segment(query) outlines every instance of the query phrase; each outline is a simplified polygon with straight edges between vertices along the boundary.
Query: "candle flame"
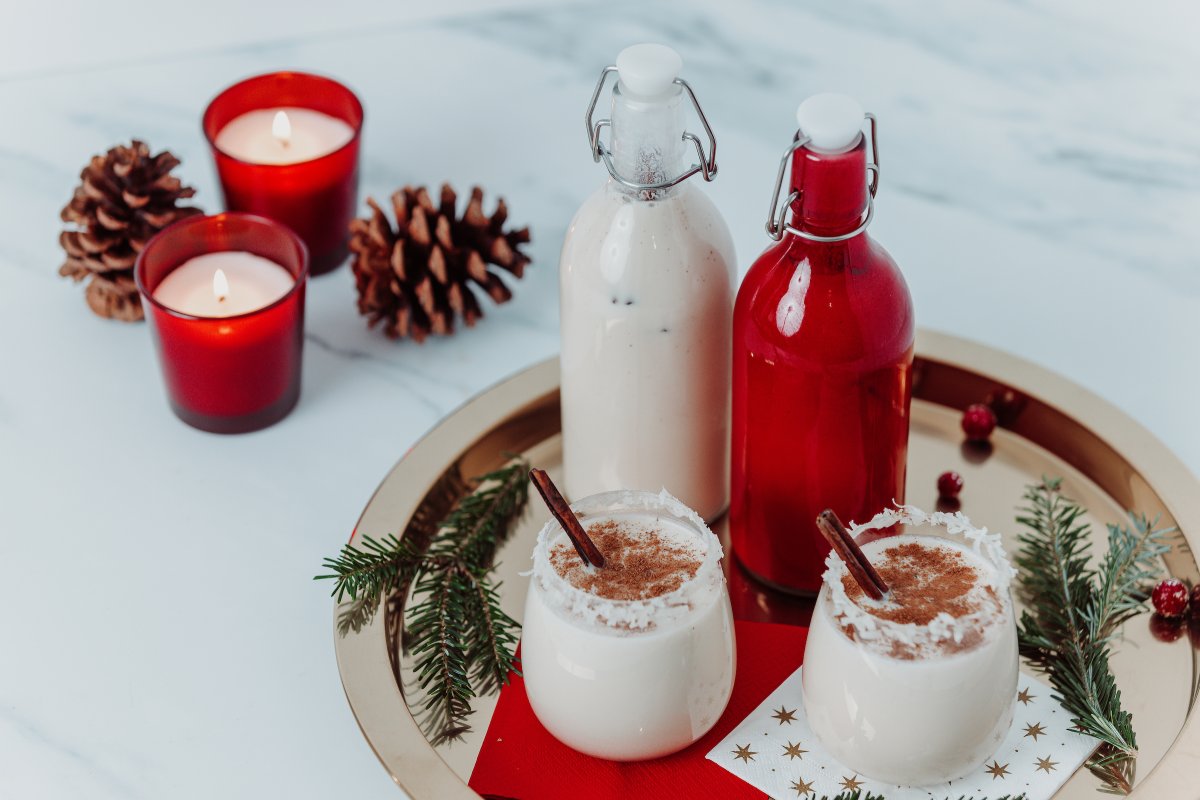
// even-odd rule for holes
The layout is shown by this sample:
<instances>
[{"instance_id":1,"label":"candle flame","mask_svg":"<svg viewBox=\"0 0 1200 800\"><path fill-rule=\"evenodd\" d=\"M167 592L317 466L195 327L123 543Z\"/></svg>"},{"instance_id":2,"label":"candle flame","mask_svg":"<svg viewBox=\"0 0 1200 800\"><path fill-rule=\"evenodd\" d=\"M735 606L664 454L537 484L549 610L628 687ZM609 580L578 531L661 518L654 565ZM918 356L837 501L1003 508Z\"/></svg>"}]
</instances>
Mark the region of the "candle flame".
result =
<instances>
[{"instance_id":1,"label":"candle flame","mask_svg":"<svg viewBox=\"0 0 1200 800\"><path fill-rule=\"evenodd\" d=\"M228 297L230 290L228 280L223 270L219 268L215 272L213 278L213 293L219 302L224 302Z\"/></svg>"},{"instance_id":2,"label":"candle flame","mask_svg":"<svg viewBox=\"0 0 1200 800\"><path fill-rule=\"evenodd\" d=\"M279 141L282 146L286 147L289 145L292 133L291 128L290 121L285 111L281 110L274 115L272 126L272 135Z\"/></svg>"}]
</instances>

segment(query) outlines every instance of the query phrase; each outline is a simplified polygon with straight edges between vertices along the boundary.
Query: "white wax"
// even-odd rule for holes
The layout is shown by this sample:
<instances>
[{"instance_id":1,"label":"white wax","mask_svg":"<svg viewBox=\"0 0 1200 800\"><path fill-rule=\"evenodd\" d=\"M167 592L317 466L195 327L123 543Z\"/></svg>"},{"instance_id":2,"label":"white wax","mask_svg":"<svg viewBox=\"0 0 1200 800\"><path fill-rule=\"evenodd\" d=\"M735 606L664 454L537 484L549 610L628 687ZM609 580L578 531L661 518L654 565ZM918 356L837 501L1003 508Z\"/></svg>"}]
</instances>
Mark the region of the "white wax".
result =
<instances>
[{"instance_id":1,"label":"white wax","mask_svg":"<svg viewBox=\"0 0 1200 800\"><path fill-rule=\"evenodd\" d=\"M200 317L221 318L247 313L269 305L287 294L295 284L295 278L290 272L275 262L252 253L241 251L220 251L197 256L185 262L165 277L153 294L154 299L163 305L180 312ZM228 292L222 299L214 289L214 279L218 269L223 270L228 286Z\"/></svg>"},{"instance_id":2,"label":"white wax","mask_svg":"<svg viewBox=\"0 0 1200 800\"><path fill-rule=\"evenodd\" d=\"M291 107L252 110L235 118L218 132L214 143L219 150L242 161L260 164L282 165L312 160L336 151L350 141L354 135L354 129L343 120L311 109ZM276 114L281 111L285 113L291 128L290 137L285 140L275 135L273 125Z\"/></svg>"}]
</instances>

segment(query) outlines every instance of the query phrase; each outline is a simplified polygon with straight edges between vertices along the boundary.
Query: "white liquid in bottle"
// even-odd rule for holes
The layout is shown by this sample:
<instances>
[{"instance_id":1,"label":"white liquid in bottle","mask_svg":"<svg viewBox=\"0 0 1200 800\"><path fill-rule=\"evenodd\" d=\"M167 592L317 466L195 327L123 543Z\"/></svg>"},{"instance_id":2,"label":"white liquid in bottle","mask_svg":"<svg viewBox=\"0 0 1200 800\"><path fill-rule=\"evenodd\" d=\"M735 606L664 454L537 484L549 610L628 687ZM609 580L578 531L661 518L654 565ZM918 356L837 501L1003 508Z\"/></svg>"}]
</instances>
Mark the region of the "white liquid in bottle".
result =
<instances>
[{"instance_id":1,"label":"white liquid in bottle","mask_svg":"<svg viewBox=\"0 0 1200 800\"><path fill-rule=\"evenodd\" d=\"M618 489L658 490L664 487L708 520L718 516L727 506L731 329L735 257L729 229L694 177L667 189L633 190L611 178L581 206L568 230L560 261L562 406L566 492L571 498ZM678 55L661 45L639 45L623 51L617 61L620 80L613 92L611 154L616 174L638 184L665 183L683 173L697 158L693 144L685 139L685 94L675 80L681 65Z\"/></svg>"}]
</instances>

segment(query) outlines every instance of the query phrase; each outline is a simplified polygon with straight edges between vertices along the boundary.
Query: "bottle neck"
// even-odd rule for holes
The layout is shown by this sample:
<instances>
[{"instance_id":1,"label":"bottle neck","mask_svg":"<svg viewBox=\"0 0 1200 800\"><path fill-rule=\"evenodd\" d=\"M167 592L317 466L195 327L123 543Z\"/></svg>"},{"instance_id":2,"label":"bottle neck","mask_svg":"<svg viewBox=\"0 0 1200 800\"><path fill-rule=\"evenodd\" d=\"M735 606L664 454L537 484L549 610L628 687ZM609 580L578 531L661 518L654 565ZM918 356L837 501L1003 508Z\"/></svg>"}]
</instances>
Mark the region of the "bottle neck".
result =
<instances>
[{"instance_id":1,"label":"bottle neck","mask_svg":"<svg viewBox=\"0 0 1200 800\"><path fill-rule=\"evenodd\" d=\"M792 204L793 226L820 236L836 236L850 232L860 224L868 202L866 144L865 138L861 138L851 150L834 154L817 152L803 146L793 153L790 192L799 192L799 198Z\"/></svg>"},{"instance_id":2,"label":"bottle neck","mask_svg":"<svg viewBox=\"0 0 1200 800\"><path fill-rule=\"evenodd\" d=\"M672 180L683 172L685 152L683 135L685 123L681 88L675 85L666 95L647 99L629 95L618 83L613 92L611 123L611 153L616 172L625 180L641 184L657 184ZM620 187L643 200L660 199L677 188L636 192Z\"/></svg>"}]
</instances>

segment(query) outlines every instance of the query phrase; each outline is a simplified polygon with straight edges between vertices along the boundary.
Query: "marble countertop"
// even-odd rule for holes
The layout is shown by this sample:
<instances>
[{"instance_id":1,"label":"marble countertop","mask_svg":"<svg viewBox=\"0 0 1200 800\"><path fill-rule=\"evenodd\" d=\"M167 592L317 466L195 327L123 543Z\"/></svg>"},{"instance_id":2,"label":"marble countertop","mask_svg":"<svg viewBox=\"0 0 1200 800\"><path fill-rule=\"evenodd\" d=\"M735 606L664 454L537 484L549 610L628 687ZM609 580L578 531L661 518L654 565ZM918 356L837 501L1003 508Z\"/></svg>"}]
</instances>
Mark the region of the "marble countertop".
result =
<instances>
[{"instance_id":1,"label":"marble countertop","mask_svg":"<svg viewBox=\"0 0 1200 800\"><path fill-rule=\"evenodd\" d=\"M730 222L743 271L766 242L762 229L777 161L790 137L798 99L825 88L851 92L879 117L882 181L872 233L893 253L909 279L921 325L980 340L1052 368L1125 409L1200 472L1197 348L1200 337L1200 111L1197 6L1181 0L1143 3L1030 2L818 3L617 0L602 4L446 2L419 6L378 0L165 3L116 0L102 4L22 4L0 33L0 524L0 796L28 798L398 797L361 736L341 692L332 648L329 588L310 579L345 539L380 478L422 433L471 394L557 351L556 263L564 228L579 203L604 177L587 152L579 119L599 70L627 43L656 39L675 45L719 138L720 177L709 189ZM183 157L180 174L210 211L221 203L198 119L211 95L242 76L287 67L330 73L353 86L367 105L362 194L382 197L404 183L480 185L507 198L515 223L532 225L534 265L508 305L491 310L477 328L421 345L386 341L357 316L349 270L315 279L309 289L303 396L292 416L269 430L233 438L203 434L178 422L167 407L146 328L93 318L78 288L58 277L58 214L88 156L135 135Z\"/></svg>"}]
</instances>

